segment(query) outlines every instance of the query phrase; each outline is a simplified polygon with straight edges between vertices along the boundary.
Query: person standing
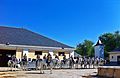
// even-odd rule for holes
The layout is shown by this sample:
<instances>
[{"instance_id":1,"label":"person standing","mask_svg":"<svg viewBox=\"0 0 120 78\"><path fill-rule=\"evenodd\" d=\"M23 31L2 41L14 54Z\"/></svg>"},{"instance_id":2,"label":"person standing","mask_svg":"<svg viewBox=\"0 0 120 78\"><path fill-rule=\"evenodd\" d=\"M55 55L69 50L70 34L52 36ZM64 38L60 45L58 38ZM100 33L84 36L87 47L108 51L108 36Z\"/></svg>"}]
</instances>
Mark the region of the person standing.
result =
<instances>
[{"instance_id":1,"label":"person standing","mask_svg":"<svg viewBox=\"0 0 120 78\"><path fill-rule=\"evenodd\" d=\"M47 66L50 66L50 64L52 61L52 57L50 53L48 53L47 60Z\"/></svg>"},{"instance_id":2,"label":"person standing","mask_svg":"<svg viewBox=\"0 0 120 78\"><path fill-rule=\"evenodd\" d=\"M57 65L59 60L59 58L56 54L55 56L55 61L56 59L55 65Z\"/></svg>"},{"instance_id":3,"label":"person standing","mask_svg":"<svg viewBox=\"0 0 120 78\"><path fill-rule=\"evenodd\" d=\"M64 55L63 58L63 63L66 64L66 55Z\"/></svg>"},{"instance_id":4,"label":"person standing","mask_svg":"<svg viewBox=\"0 0 120 78\"><path fill-rule=\"evenodd\" d=\"M47 60L47 65L49 69L50 67L50 74L52 74L52 57L50 53L48 53Z\"/></svg>"},{"instance_id":5,"label":"person standing","mask_svg":"<svg viewBox=\"0 0 120 78\"><path fill-rule=\"evenodd\" d=\"M22 62L23 70L25 70L27 65L27 55L25 54L22 59Z\"/></svg>"},{"instance_id":6,"label":"person standing","mask_svg":"<svg viewBox=\"0 0 120 78\"><path fill-rule=\"evenodd\" d=\"M47 59L46 54L43 56L43 60L46 62Z\"/></svg>"},{"instance_id":7,"label":"person standing","mask_svg":"<svg viewBox=\"0 0 120 78\"><path fill-rule=\"evenodd\" d=\"M40 67L40 60L41 62L40 56L41 55L37 54L36 59L36 68L37 70L39 65Z\"/></svg>"}]
</instances>

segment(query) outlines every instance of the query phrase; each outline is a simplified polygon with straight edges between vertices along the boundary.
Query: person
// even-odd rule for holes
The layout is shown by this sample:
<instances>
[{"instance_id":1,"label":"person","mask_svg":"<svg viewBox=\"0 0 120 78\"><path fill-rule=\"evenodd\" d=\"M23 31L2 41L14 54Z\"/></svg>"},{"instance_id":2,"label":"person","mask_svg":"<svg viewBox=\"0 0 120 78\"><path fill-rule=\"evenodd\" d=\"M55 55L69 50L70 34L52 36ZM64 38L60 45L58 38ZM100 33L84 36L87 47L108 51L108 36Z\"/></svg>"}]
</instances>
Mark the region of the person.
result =
<instances>
[{"instance_id":1,"label":"person","mask_svg":"<svg viewBox=\"0 0 120 78\"><path fill-rule=\"evenodd\" d=\"M17 59L15 55L12 56L12 61L15 62L17 62Z\"/></svg>"},{"instance_id":2,"label":"person","mask_svg":"<svg viewBox=\"0 0 120 78\"><path fill-rule=\"evenodd\" d=\"M27 55L25 53L22 59L23 70L25 70L25 68L27 65Z\"/></svg>"},{"instance_id":3,"label":"person","mask_svg":"<svg viewBox=\"0 0 120 78\"><path fill-rule=\"evenodd\" d=\"M50 53L48 53L47 58L47 65L49 69L50 67L50 74L52 74L52 68L53 68L51 64L52 64L52 57Z\"/></svg>"},{"instance_id":4,"label":"person","mask_svg":"<svg viewBox=\"0 0 120 78\"><path fill-rule=\"evenodd\" d=\"M80 60L81 64L80 62L81 66L81 68L83 68L84 62L84 58L82 56Z\"/></svg>"},{"instance_id":5,"label":"person","mask_svg":"<svg viewBox=\"0 0 120 78\"><path fill-rule=\"evenodd\" d=\"M38 53L36 59L39 60L40 60L40 55Z\"/></svg>"},{"instance_id":6,"label":"person","mask_svg":"<svg viewBox=\"0 0 120 78\"><path fill-rule=\"evenodd\" d=\"M46 53L43 57L43 62L46 64L43 65L43 69L46 69L47 67L46 62L47 64L47 58Z\"/></svg>"},{"instance_id":7,"label":"person","mask_svg":"<svg viewBox=\"0 0 120 78\"><path fill-rule=\"evenodd\" d=\"M47 56L47 60L46 63L47 61L47 66L50 66L50 64L52 61L52 57L50 53L49 52Z\"/></svg>"},{"instance_id":8,"label":"person","mask_svg":"<svg viewBox=\"0 0 120 78\"><path fill-rule=\"evenodd\" d=\"M46 62L47 59L46 54L43 56L43 60Z\"/></svg>"},{"instance_id":9,"label":"person","mask_svg":"<svg viewBox=\"0 0 120 78\"><path fill-rule=\"evenodd\" d=\"M95 62L95 58L93 56L92 61L92 65L94 69Z\"/></svg>"},{"instance_id":10,"label":"person","mask_svg":"<svg viewBox=\"0 0 120 78\"><path fill-rule=\"evenodd\" d=\"M14 68L15 67L16 68L18 61L15 55L13 55L11 59L11 62Z\"/></svg>"},{"instance_id":11,"label":"person","mask_svg":"<svg viewBox=\"0 0 120 78\"><path fill-rule=\"evenodd\" d=\"M43 59L47 59L46 54L43 56Z\"/></svg>"},{"instance_id":12,"label":"person","mask_svg":"<svg viewBox=\"0 0 120 78\"><path fill-rule=\"evenodd\" d=\"M87 64L89 67L90 69L91 62L91 58L89 56L87 59Z\"/></svg>"},{"instance_id":13,"label":"person","mask_svg":"<svg viewBox=\"0 0 120 78\"><path fill-rule=\"evenodd\" d=\"M72 55L71 58L71 59L74 64L74 59Z\"/></svg>"},{"instance_id":14,"label":"person","mask_svg":"<svg viewBox=\"0 0 120 78\"><path fill-rule=\"evenodd\" d=\"M87 57L84 57L84 68L87 68Z\"/></svg>"},{"instance_id":15,"label":"person","mask_svg":"<svg viewBox=\"0 0 120 78\"><path fill-rule=\"evenodd\" d=\"M55 59L58 60L59 60L59 57L56 55L55 54Z\"/></svg>"},{"instance_id":16,"label":"person","mask_svg":"<svg viewBox=\"0 0 120 78\"><path fill-rule=\"evenodd\" d=\"M74 64L74 60L72 55L70 58L70 68L72 68Z\"/></svg>"},{"instance_id":17,"label":"person","mask_svg":"<svg viewBox=\"0 0 120 78\"><path fill-rule=\"evenodd\" d=\"M76 64L80 63L79 62L79 56L77 56L76 59Z\"/></svg>"},{"instance_id":18,"label":"person","mask_svg":"<svg viewBox=\"0 0 120 78\"><path fill-rule=\"evenodd\" d=\"M76 58L75 64L76 62L76 68L78 68L79 61L80 59L78 55Z\"/></svg>"},{"instance_id":19,"label":"person","mask_svg":"<svg viewBox=\"0 0 120 78\"><path fill-rule=\"evenodd\" d=\"M64 55L63 58L63 62L65 65L66 61L66 55Z\"/></svg>"},{"instance_id":20,"label":"person","mask_svg":"<svg viewBox=\"0 0 120 78\"><path fill-rule=\"evenodd\" d=\"M56 54L55 57L56 63L54 64L57 64L59 60L59 58Z\"/></svg>"},{"instance_id":21,"label":"person","mask_svg":"<svg viewBox=\"0 0 120 78\"><path fill-rule=\"evenodd\" d=\"M97 56L96 60L96 64L98 67L99 63L99 58Z\"/></svg>"},{"instance_id":22,"label":"person","mask_svg":"<svg viewBox=\"0 0 120 78\"><path fill-rule=\"evenodd\" d=\"M27 56L26 53L23 57L24 61L27 61Z\"/></svg>"},{"instance_id":23,"label":"person","mask_svg":"<svg viewBox=\"0 0 120 78\"><path fill-rule=\"evenodd\" d=\"M37 70L41 60L40 57L40 56L41 55L37 54L36 59L36 68Z\"/></svg>"}]
</instances>

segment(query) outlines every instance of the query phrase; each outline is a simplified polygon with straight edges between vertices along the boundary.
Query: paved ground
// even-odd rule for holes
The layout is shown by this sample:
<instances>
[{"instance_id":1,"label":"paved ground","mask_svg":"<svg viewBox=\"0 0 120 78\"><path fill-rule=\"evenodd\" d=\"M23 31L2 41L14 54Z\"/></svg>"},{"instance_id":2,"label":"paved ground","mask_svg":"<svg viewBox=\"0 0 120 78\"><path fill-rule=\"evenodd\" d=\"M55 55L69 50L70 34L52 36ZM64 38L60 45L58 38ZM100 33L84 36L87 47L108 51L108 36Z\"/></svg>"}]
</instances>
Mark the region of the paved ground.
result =
<instances>
[{"instance_id":1,"label":"paved ground","mask_svg":"<svg viewBox=\"0 0 120 78\"><path fill-rule=\"evenodd\" d=\"M40 74L40 72L38 71L23 71L9 72L11 71L7 72L0 72L0 78L86 78L82 76L95 75L97 74L97 69L60 69L58 70L53 70L53 72L54 73L50 74L49 70L45 70L45 73L44 74Z\"/></svg>"}]
</instances>

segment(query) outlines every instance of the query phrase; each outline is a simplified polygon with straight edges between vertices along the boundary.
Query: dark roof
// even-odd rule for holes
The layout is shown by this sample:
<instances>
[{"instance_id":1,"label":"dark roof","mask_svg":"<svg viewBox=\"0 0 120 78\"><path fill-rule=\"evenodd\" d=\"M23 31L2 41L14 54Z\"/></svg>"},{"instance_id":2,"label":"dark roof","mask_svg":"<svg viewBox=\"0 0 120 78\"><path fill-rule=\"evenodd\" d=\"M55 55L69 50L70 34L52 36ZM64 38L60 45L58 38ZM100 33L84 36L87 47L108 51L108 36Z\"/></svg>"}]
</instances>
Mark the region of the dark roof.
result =
<instances>
[{"instance_id":1,"label":"dark roof","mask_svg":"<svg viewBox=\"0 0 120 78\"><path fill-rule=\"evenodd\" d=\"M118 48L117 48L110 52L120 52L120 47Z\"/></svg>"},{"instance_id":2,"label":"dark roof","mask_svg":"<svg viewBox=\"0 0 120 78\"><path fill-rule=\"evenodd\" d=\"M98 40L95 46L102 45L104 44L100 41L102 40Z\"/></svg>"},{"instance_id":3,"label":"dark roof","mask_svg":"<svg viewBox=\"0 0 120 78\"><path fill-rule=\"evenodd\" d=\"M7 43L17 45L27 45L36 46L40 46L55 47L70 48L74 48L72 47L59 42L46 37L31 31L26 29L21 28L17 28L9 27L0 26L0 44L6 44Z\"/></svg>"}]
</instances>

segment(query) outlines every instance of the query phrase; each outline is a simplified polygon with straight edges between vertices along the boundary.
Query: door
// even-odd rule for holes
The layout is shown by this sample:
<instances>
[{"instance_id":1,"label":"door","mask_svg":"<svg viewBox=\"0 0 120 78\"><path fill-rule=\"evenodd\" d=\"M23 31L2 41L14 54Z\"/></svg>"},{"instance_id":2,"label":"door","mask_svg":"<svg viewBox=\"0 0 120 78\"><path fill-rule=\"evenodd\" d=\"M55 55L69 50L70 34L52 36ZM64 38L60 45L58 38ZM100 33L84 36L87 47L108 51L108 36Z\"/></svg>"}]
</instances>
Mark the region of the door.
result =
<instances>
[{"instance_id":1,"label":"door","mask_svg":"<svg viewBox=\"0 0 120 78\"><path fill-rule=\"evenodd\" d=\"M9 65L7 64L8 62L11 58L12 57L8 57L13 55L17 53L16 52L15 50L0 50L0 67L7 67Z\"/></svg>"},{"instance_id":2,"label":"door","mask_svg":"<svg viewBox=\"0 0 120 78\"><path fill-rule=\"evenodd\" d=\"M120 56L117 56L117 64L120 64Z\"/></svg>"},{"instance_id":3,"label":"door","mask_svg":"<svg viewBox=\"0 0 120 78\"><path fill-rule=\"evenodd\" d=\"M7 63L9 59L8 55L7 57L6 54L2 53L0 53L0 67L7 67L8 66Z\"/></svg>"}]
</instances>

